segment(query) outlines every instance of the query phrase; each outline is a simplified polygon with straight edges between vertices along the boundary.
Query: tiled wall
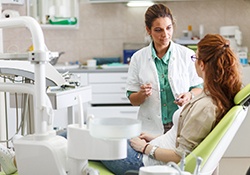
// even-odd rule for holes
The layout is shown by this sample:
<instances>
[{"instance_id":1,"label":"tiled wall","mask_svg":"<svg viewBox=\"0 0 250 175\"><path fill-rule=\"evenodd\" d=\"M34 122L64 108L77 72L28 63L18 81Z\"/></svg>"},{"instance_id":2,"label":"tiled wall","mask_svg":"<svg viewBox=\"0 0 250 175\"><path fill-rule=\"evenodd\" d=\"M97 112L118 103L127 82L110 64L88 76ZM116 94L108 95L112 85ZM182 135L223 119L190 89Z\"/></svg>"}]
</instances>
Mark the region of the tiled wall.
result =
<instances>
[{"instance_id":1,"label":"tiled wall","mask_svg":"<svg viewBox=\"0 0 250 175\"><path fill-rule=\"evenodd\" d=\"M52 51L64 51L67 53L60 57L60 62L79 61L83 63L88 59L95 57L122 57L123 43L127 42L132 43L144 42L144 39L146 35L144 23L144 14L146 10L146 7L134 8L130 8L121 3L105 4L91 4L84 2L87 0L80 0L80 26L78 30L69 30L43 29L47 46ZM192 25L194 34L199 34L199 25L203 23L204 27L205 33L219 33L220 26L231 25L238 25L243 35L243 45L250 47L249 29L250 27L250 0L196 0L198 1L170 2L165 2L171 9L177 21L177 25L174 38L182 36L182 31L187 29L187 25ZM32 43L30 34L26 29L20 28L22 29L4 29L4 48L5 52L25 52ZM11 9L18 10L21 15L25 15L25 6L4 5L2 9Z\"/></svg>"}]
</instances>

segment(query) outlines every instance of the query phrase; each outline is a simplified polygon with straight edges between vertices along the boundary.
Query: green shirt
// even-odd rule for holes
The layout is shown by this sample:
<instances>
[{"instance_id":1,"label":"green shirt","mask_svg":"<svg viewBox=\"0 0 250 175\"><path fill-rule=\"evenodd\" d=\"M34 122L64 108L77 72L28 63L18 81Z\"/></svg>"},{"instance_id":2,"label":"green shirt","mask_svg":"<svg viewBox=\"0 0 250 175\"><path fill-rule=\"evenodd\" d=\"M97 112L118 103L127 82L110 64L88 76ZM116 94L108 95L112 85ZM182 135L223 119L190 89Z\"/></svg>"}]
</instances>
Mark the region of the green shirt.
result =
<instances>
[{"instance_id":1,"label":"green shirt","mask_svg":"<svg viewBox=\"0 0 250 175\"><path fill-rule=\"evenodd\" d=\"M159 56L158 58L156 52L153 46L152 47L152 56L154 59L158 75L160 86L161 107L162 119L163 124L168 124L166 123L172 122L172 118L173 114L178 108L178 107L174 102L175 99L170 86L168 79L168 65L172 51L171 43L170 46L168 50L165 54L160 60Z\"/></svg>"}]
</instances>

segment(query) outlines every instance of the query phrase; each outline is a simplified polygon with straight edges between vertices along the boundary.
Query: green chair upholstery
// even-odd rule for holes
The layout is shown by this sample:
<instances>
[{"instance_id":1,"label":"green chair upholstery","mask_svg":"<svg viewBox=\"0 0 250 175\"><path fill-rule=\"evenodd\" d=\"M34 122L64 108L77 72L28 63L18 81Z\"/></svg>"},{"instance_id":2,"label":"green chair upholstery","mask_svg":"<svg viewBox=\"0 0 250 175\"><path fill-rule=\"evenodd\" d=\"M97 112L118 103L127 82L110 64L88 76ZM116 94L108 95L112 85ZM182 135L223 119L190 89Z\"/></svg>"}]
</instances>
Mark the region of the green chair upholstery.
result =
<instances>
[{"instance_id":1,"label":"green chair upholstery","mask_svg":"<svg viewBox=\"0 0 250 175\"><path fill-rule=\"evenodd\" d=\"M109 171L101 162L91 161L89 161L89 166L93 168L98 170L100 174L101 175L115 175ZM3 172L0 172L0 175L7 175ZM11 175L18 175L18 172L15 173Z\"/></svg>"},{"instance_id":2,"label":"green chair upholstery","mask_svg":"<svg viewBox=\"0 0 250 175\"><path fill-rule=\"evenodd\" d=\"M0 175L7 175L3 172L0 172ZM17 171L16 173L10 174L13 175L18 175Z\"/></svg>"},{"instance_id":3,"label":"green chair upholstery","mask_svg":"<svg viewBox=\"0 0 250 175\"><path fill-rule=\"evenodd\" d=\"M98 170L100 174L101 175L115 175L107 169L101 162L91 161L87 161L89 162L89 166L93 168Z\"/></svg>"}]
</instances>

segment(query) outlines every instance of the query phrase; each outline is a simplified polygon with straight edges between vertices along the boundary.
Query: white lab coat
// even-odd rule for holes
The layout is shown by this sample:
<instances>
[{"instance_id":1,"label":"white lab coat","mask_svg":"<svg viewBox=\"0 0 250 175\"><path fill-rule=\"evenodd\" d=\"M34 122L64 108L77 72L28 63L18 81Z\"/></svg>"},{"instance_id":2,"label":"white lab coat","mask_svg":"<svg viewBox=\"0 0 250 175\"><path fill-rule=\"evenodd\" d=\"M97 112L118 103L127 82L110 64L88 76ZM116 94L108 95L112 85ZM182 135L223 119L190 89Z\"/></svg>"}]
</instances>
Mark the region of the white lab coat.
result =
<instances>
[{"instance_id":1,"label":"white lab coat","mask_svg":"<svg viewBox=\"0 0 250 175\"><path fill-rule=\"evenodd\" d=\"M154 60L152 57L152 43L148 46L143 48L138 51L132 56L131 61L129 66L127 84L127 90L132 91L140 91L140 84L151 83L153 88L153 92L151 96L146 99L144 103L140 105L140 108L138 114L138 119L142 121L142 132L146 132L154 134L162 134L164 130L163 127L161 111L160 86L157 71ZM204 81L197 75L194 64L190 57L195 54L192 50L184 46L172 42L172 51L168 67L168 78L171 88L172 92L176 97L176 95L184 92L188 92L190 87L197 85L202 83Z\"/></svg>"}]
</instances>

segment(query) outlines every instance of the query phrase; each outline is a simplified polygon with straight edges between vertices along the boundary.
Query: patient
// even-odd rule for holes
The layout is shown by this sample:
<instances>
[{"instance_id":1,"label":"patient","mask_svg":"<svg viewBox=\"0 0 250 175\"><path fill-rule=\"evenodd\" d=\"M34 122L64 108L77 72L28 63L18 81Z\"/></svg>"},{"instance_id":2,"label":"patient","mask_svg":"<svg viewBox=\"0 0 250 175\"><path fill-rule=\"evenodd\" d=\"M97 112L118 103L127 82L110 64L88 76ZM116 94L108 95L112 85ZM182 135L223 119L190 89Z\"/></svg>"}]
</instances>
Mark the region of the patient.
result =
<instances>
[{"instance_id":1,"label":"patient","mask_svg":"<svg viewBox=\"0 0 250 175\"><path fill-rule=\"evenodd\" d=\"M219 35L217 34L207 34L198 44L198 49L195 56L194 54L190 59L194 60L197 73L204 81L204 88L202 93L194 98L184 106L175 112L173 119L174 124L170 131L163 135L157 137L149 134L143 133L137 138L132 138L128 143L128 147L127 158L119 160L100 161L111 171L117 175L122 175L128 170L139 170L140 167L145 166L165 164L171 161L178 163L184 153L188 154L204 139L227 112L234 104L233 100L236 93L240 90L242 86L239 61L232 51L229 46L229 42ZM0 162L6 174L10 174L16 171L15 163L13 163L14 155L11 151L0 145Z\"/></svg>"}]
</instances>

